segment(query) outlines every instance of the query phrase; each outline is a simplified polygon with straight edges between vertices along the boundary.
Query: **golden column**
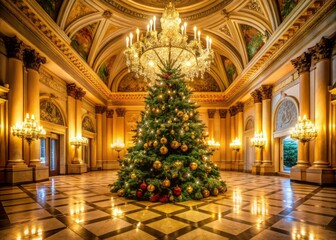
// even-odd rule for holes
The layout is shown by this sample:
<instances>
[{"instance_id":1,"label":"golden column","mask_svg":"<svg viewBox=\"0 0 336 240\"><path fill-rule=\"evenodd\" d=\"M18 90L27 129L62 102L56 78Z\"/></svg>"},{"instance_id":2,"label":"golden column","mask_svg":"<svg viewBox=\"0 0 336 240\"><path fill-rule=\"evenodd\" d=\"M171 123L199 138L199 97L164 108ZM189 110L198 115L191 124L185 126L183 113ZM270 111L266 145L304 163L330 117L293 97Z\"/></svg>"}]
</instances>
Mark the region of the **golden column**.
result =
<instances>
[{"instance_id":1,"label":"golden column","mask_svg":"<svg viewBox=\"0 0 336 240\"><path fill-rule=\"evenodd\" d=\"M226 125L226 121L227 109L219 109L220 123L220 149L219 154L220 152L220 160L221 162L219 167L222 169L226 170L226 168L225 164L227 159L226 158L226 145L227 147L226 140L226 132L227 130Z\"/></svg>"},{"instance_id":2,"label":"golden column","mask_svg":"<svg viewBox=\"0 0 336 240\"><path fill-rule=\"evenodd\" d=\"M114 110L112 109L108 109L106 110L107 126L107 146L107 160L110 161L112 160L113 151L111 147L111 146L113 143L113 118Z\"/></svg>"},{"instance_id":3,"label":"golden column","mask_svg":"<svg viewBox=\"0 0 336 240\"><path fill-rule=\"evenodd\" d=\"M262 96L262 127L264 136L266 140L265 144L263 148L262 156L263 158L262 163L260 167L260 174L263 175L271 174L274 172L274 168L272 164L271 151L271 141L272 137L271 126L271 106L272 90L272 86L268 85L262 85L260 89Z\"/></svg>"},{"instance_id":4,"label":"golden column","mask_svg":"<svg viewBox=\"0 0 336 240\"><path fill-rule=\"evenodd\" d=\"M331 147L330 151L331 161L331 165L336 171L336 157L332 157L332 156L336 156L336 85L334 88L330 90L331 96L331 118L331 140Z\"/></svg>"},{"instance_id":5,"label":"golden column","mask_svg":"<svg viewBox=\"0 0 336 240\"><path fill-rule=\"evenodd\" d=\"M68 129L67 127L68 149L67 147L68 151L67 158L68 156L68 166L72 163L75 157L75 151L76 151L75 147L70 144L72 138L77 136L76 135L76 99L75 101L76 95L76 85L74 83L68 84L67 85L67 96L68 94L67 103L67 117L68 123L67 121ZM68 168L68 172L69 170L69 166Z\"/></svg>"},{"instance_id":6,"label":"golden column","mask_svg":"<svg viewBox=\"0 0 336 240\"><path fill-rule=\"evenodd\" d=\"M214 116L216 112L216 109L208 109L208 124L209 138L210 140L214 138Z\"/></svg>"},{"instance_id":7,"label":"golden column","mask_svg":"<svg viewBox=\"0 0 336 240\"><path fill-rule=\"evenodd\" d=\"M231 136L230 143L235 139L237 138L236 133L236 125L235 116L237 111L236 106L232 106L229 108L230 118L230 126L231 132L230 130ZM235 163L237 159L236 151L232 151L229 147L229 151L231 152L231 164L230 169L233 170L238 170L236 169L235 168Z\"/></svg>"},{"instance_id":8,"label":"golden column","mask_svg":"<svg viewBox=\"0 0 336 240\"><path fill-rule=\"evenodd\" d=\"M244 165L243 157L244 155L244 151L243 142L244 144L243 137L244 124L243 115L244 105L242 102L238 102L236 105L237 112L236 115L236 128L237 136L241 144L241 148L240 149L238 153L237 151L237 170L239 171L243 171Z\"/></svg>"},{"instance_id":9,"label":"golden column","mask_svg":"<svg viewBox=\"0 0 336 240\"><path fill-rule=\"evenodd\" d=\"M78 88L77 86L76 91L75 97L76 109L76 135L74 136L81 136L82 138L82 99L85 95L86 93L82 88ZM75 148L75 151L77 151L77 159L75 159L73 163L79 164L83 164L82 159L82 146ZM82 171L85 172L86 172L86 170Z\"/></svg>"},{"instance_id":10,"label":"golden column","mask_svg":"<svg viewBox=\"0 0 336 240\"><path fill-rule=\"evenodd\" d=\"M8 60L6 73L10 90L8 94L8 126L10 127L16 125L17 122L22 122L24 113L23 112L23 85L23 55L25 46L23 42L16 37L3 37L7 51ZM14 168L27 167L24 163L23 157L22 146L23 140L19 138L14 136L9 132L8 151L8 158L7 167Z\"/></svg>"},{"instance_id":11,"label":"golden column","mask_svg":"<svg viewBox=\"0 0 336 240\"><path fill-rule=\"evenodd\" d=\"M252 98L253 96L254 104L255 123L254 127L255 133L260 134L262 131L262 97L261 93L259 89L255 89L251 94ZM255 161L252 167L252 174L260 174L260 167L262 160L262 148L255 147Z\"/></svg>"},{"instance_id":12,"label":"golden column","mask_svg":"<svg viewBox=\"0 0 336 240\"><path fill-rule=\"evenodd\" d=\"M124 108L117 108L116 111L117 114L116 123L117 128L116 126L114 133L115 133L114 138L114 142L123 143L125 144L125 119L126 109ZM117 159L117 154L116 157Z\"/></svg>"},{"instance_id":13,"label":"golden column","mask_svg":"<svg viewBox=\"0 0 336 240\"><path fill-rule=\"evenodd\" d=\"M95 107L96 119L96 127L97 125L96 137L97 141L96 142L96 149L97 155L96 162L92 162L92 167L95 171L97 168L101 168L103 167L102 164L103 156L102 152L103 148L103 127L102 114L106 111L106 107L104 106L97 106Z\"/></svg>"},{"instance_id":14,"label":"golden column","mask_svg":"<svg viewBox=\"0 0 336 240\"><path fill-rule=\"evenodd\" d=\"M34 50L25 50L24 57L24 62L27 69L27 113L34 114L35 118L39 123L40 120L40 104L39 81L40 78L39 69L41 65L46 63L46 58L41 56ZM32 142L30 146L30 159L29 166L36 166L40 165L40 141L39 139Z\"/></svg>"},{"instance_id":15,"label":"golden column","mask_svg":"<svg viewBox=\"0 0 336 240\"><path fill-rule=\"evenodd\" d=\"M315 140L314 151L314 161L311 167L307 169L307 181L322 184L329 184L335 182L334 175L334 171L330 167L328 157L328 149L330 146L328 140L328 136L330 128L328 124L329 108L329 98L328 85L330 84L331 66L330 58L332 53L333 41L323 37L318 44L311 48L309 48L316 66L315 83L315 126L317 130L317 136Z\"/></svg>"},{"instance_id":16,"label":"golden column","mask_svg":"<svg viewBox=\"0 0 336 240\"><path fill-rule=\"evenodd\" d=\"M290 61L294 66L298 72L299 76L299 91L300 115L301 117L305 116L310 120L310 77L311 57L310 53L304 52L302 55ZM298 161L296 165L291 168L290 178L294 180L302 181L306 181L306 169L310 166L309 161L309 142L305 143L299 142L298 145Z\"/></svg>"},{"instance_id":17,"label":"golden column","mask_svg":"<svg viewBox=\"0 0 336 240\"><path fill-rule=\"evenodd\" d=\"M231 117L226 117L225 124L225 143L226 141L225 148L225 170L232 170L231 163L232 165L232 152L230 148L230 144L232 140L233 137L231 135ZM226 115L230 114L231 113L227 113ZM228 112L230 112L229 110Z\"/></svg>"}]
</instances>

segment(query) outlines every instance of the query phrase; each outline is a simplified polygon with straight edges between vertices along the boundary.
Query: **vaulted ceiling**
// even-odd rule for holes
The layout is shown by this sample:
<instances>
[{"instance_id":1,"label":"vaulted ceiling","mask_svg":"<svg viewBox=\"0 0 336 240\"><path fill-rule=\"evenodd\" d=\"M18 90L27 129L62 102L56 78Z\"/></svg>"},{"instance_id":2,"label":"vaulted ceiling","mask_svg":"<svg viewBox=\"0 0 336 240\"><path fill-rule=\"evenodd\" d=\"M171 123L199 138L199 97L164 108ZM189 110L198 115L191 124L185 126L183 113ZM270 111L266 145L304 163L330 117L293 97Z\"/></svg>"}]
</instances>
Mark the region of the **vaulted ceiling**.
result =
<instances>
[{"instance_id":1,"label":"vaulted ceiling","mask_svg":"<svg viewBox=\"0 0 336 240\"><path fill-rule=\"evenodd\" d=\"M161 17L166 1L154 0L98 0L94 1L84 0L71 0L67 1L55 0L44 1L36 0L39 4L57 24L71 40L71 45L77 52L98 75L111 91L143 91L143 79L139 79L135 85L129 86L134 80L134 76L127 71L123 52L125 48L125 38L128 33L138 28L144 32L149 19L154 16ZM191 0L175 0L175 5L180 14L181 20L188 22L188 33L192 35L194 25L201 29L203 36L208 35L212 37L215 56L210 73L206 77L203 86L194 86L196 91L213 92L224 92L244 69L278 27L281 22L295 5L297 1L235 0L209 0L205 1Z\"/></svg>"}]
</instances>

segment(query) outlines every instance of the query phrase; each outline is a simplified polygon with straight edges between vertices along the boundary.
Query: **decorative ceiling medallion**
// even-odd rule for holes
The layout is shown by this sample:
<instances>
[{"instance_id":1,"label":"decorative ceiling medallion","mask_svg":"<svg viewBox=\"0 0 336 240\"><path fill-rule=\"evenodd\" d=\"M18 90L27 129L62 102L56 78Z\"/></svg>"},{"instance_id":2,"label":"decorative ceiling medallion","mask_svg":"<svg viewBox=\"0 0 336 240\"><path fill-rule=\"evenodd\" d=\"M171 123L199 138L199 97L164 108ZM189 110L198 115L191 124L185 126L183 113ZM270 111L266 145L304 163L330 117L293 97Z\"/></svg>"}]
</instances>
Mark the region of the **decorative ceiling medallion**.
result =
<instances>
[{"instance_id":1,"label":"decorative ceiling medallion","mask_svg":"<svg viewBox=\"0 0 336 240\"><path fill-rule=\"evenodd\" d=\"M232 36L228 27L226 23L225 25L222 26L219 30L226 35L231 38L232 38Z\"/></svg>"}]
</instances>

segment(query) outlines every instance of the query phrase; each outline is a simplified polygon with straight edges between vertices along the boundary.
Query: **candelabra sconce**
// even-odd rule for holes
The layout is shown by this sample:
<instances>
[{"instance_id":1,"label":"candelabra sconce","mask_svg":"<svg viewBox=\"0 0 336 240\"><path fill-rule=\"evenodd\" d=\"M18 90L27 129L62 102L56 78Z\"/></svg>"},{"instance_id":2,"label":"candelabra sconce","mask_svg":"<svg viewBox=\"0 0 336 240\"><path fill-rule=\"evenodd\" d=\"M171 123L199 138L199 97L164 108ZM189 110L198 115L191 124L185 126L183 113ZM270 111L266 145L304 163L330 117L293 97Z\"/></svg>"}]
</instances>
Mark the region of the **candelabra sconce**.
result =
<instances>
[{"instance_id":1,"label":"candelabra sconce","mask_svg":"<svg viewBox=\"0 0 336 240\"><path fill-rule=\"evenodd\" d=\"M208 140L208 143L207 141L210 150L213 152L217 150L219 150L220 144L219 142L215 142L213 138L212 140Z\"/></svg>"},{"instance_id":2,"label":"candelabra sconce","mask_svg":"<svg viewBox=\"0 0 336 240\"><path fill-rule=\"evenodd\" d=\"M260 134L256 133L255 134L253 138L251 138L251 142L252 146L256 147L257 148L263 148L263 147L266 143L266 138L264 137L262 131Z\"/></svg>"},{"instance_id":3,"label":"candelabra sconce","mask_svg":"<svg viewBox=\"0 0 336 240\"><path fill-rule=\"evenodd\" d=\"M116 151L117 151L118 155L118 160L120 160L120 151L122 151L124 149L125 145L125 144L120 142L116 142L116 143L111 144L111 148Z\"/></svg>"},{"instance_id":4,"label":"candelabra sconce","mask_svg":"<svg viewBox=\"0 0 336 240\"><path fill-rule=\"evenodd\" d=\"M315 127L312 122L309 119L308 120L304 114L303 120L300 116L298 119L298 121L291 133L290 136L291 138L296 139L302 143L304 144L316 138L317 136L317 132Z\"/></svg>"},{"instance_id":5,"label":"candelabra sconce","mask_svg":"<svg viewBox=\"0 0 336 240\"><path fill-rule=\"evenodd\" d=\"M84 137L78 136L77 137L73 137L70 139L70 143L71 145L76 147L77 148L78 148L83 145L87 145L88 143L88 139Z\"/></svg>"},{"instance_id":6,"label":"candelabra sconce","mask_svg":"<svg viewBox=\"0 0 336 240\"><path fill-rule=\"evenodd\" d=\"M233 140L230 144L230 149L234 151L239 152L241 145L241 143L239 139L237 138Z\"/></svg>"},{"instance_id":7,"label":"candelabra sconce","mask_svg":"<svg viewBox=\"0 0 336 240\"><path fill-rule=\"evenodd\" d=\"M20 123L16 123L16 125L11 127L11 131L12 135L23 139L27 141L29 146L29 162L31 157L31 152L30 148L31 142L32 142L41 138L46 134L46 132L43 127L38 125L38 121L35 119L34 115L29 116L28 112L24 121L25 122Z\"/></svg>"}]
</instances>

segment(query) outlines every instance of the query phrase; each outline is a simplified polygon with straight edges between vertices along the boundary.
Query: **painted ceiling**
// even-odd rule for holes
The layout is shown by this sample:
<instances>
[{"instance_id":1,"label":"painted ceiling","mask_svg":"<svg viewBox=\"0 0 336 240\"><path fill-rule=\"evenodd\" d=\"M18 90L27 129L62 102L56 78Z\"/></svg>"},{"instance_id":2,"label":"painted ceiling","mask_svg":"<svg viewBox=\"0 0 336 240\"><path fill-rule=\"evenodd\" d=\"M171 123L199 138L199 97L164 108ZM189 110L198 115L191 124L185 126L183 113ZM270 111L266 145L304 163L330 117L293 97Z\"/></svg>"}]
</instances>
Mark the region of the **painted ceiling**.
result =
<instances>
[{"instance_id":1,"label":"painted ceiling","mask_svg":"<svg viewBox=\"0 0 336 240\"><path fill-rule=\"evenodd\" d=\"M140 30L145 31L147 22L155 15L159 18L162 14L164 7L168 1L160 0L70 0L66 1L56 0L35 0L71 39L71 45L98 75L105 84L114 92L131 92L144 91L145 82L142 78L138 79L133 75L128 73L123 52L125 48L125 39L127 34L139 27ZM208 35L212 37L215 56L211 69L204 79L196 80L191 84L195 91L204 92L224 92L229 86L241 73L281 23L296 5L299 0L209 0L205 1L193 0L175 0L175 5L183 21L187 21L190 27L188 32L192 35L192 29L194 25L201 29L203 36Z\"/></svg>"}]
</instances>

